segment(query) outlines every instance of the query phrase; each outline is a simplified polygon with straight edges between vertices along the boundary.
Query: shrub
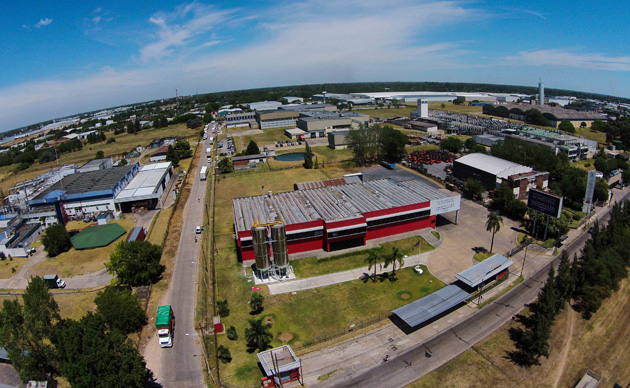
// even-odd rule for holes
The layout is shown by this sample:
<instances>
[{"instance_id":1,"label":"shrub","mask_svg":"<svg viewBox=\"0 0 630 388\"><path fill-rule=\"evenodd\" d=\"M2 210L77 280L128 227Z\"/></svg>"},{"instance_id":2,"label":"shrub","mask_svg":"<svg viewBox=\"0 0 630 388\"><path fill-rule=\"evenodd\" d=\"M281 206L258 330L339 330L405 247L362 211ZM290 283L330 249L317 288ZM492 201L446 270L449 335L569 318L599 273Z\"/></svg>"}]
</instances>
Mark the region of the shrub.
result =
<instances>
[{"instance_id":1,"label":"shrub","mask_svg":"<svg viewBox=\"0 0 630 388\"><path fill-rule=\"evenodd\" d=\"M231 340L237 340L238 338L238 334L235 327L234 326L230 326L227 330L227 337Z\"/></svg>"},{"instance_id":2,"label":"shrub","mask_svg":"<svg viewBox=\"0 0 630 388\"><path fill-rule=\"evenodd\" d=\"M217 358L222 361L222 362L227 364L227 363L231 362L232 359L231 354L228 348L222 345L218 345L220 346L217 349Z\"/></svg>"}]
</instances>

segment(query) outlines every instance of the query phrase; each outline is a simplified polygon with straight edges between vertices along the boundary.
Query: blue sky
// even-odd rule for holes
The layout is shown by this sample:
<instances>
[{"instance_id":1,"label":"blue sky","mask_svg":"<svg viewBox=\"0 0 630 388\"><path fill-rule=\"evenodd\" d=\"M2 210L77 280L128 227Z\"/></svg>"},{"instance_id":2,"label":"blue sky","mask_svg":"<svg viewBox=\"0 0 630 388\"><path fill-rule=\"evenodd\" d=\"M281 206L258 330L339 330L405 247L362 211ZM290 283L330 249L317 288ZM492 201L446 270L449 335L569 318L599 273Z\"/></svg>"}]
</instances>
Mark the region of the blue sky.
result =
<instances>
[{"instance_id":1,"label":"blue sky","mask_svg":"<svg viewBox=\"0 0 630 388\"><path fill-rule=\"evenodd\" d=\"M21 1L4 2L0 22L0 130L6 130L40 121L95 109L173 96L177 88L182 95L237 89L326 82L392 81L452 81L528 85L535 86L540 76L548 87L586 91L630 97L630 49L625 40L630 36L629 11L622 1L443 1L371 0L219 1L209 2L151 1L115 2L93 1Z\"/></svg>"}]
</instances>

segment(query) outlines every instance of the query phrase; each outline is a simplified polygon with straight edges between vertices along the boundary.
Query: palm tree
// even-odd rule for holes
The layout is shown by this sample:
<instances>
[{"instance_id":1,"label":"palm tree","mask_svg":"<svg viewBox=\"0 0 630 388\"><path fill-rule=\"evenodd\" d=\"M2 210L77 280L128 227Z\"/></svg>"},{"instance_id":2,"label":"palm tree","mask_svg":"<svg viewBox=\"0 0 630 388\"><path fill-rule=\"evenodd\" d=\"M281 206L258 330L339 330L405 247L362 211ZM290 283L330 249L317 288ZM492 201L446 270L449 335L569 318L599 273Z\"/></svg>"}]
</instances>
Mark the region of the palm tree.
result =
<instances>
[{"instance_id":1,"label":"palm tree","mask_svg":"<svg viewBox=\"0 0 630 388\"><path fill-rule=\"evenodd\" d=\"M486 229L488 231L492 231L492 236L491 247L490 252L492 252L494 239L496 232L499 231L501 226L503 222L503 218L497 213L499 212L492 212L487 216Z\"/></svg>"},{"instance_id":2,"label":"palm tree","mask_svg":"<svg viewBox=\"0 0 630 388\"><path fill-rule=\"evenodd\" d=\"M374 271L373 282L376 282L376 277L377 265L381 264L380 263L380 260L378 255L377 255L375 251L371 250L371 252L370 250L368 256L366 259L366 263L368 263L368 270L371 270L373 266L374 267Z\"/></svg>"},{"instance_id":3,"label":"palm tree","mask_svg":"<svg viewBox=\"0 0 630 388\"><path fill-rule=\"evenodd\" d=\"M272 339L272 336L269 330L271 328L271 324L263 324L263 318L261 318L256 320L252 319L248 319L250 327L245 329L245 337L248 347L252 349L259 349L261 352L267 349Z\"/></svg>"},{"instance_id":4,"label":"palm tree","mask_svg":"<svg viewBox=\"0 0 630 388\"><path fill-rule=\"evenodd\" d=\"M403 255L402 255L397 247L393 247L391 254L387 255L384 260L383 267L386 268L391 264L392 264L392 274L395 279L396 264L401 269L404 264L404 260Z\"/></svg>"}]
</instances>

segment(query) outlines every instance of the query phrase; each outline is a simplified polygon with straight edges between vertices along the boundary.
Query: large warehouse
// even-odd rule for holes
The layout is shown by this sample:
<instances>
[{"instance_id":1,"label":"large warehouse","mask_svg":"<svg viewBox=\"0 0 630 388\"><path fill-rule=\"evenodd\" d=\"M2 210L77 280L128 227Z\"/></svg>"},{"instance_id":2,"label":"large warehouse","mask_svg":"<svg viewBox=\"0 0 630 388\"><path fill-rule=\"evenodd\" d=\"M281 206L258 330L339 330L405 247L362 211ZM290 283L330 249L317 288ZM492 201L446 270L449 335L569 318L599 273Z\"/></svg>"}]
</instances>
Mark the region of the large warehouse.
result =
<instances>
[{"instance_id":1,"label":"large warehouse","mask_svg":"<svg viewBox=\"0 0 630 388\"><path fill-rule=\"evenodd\" d=\"M583 121L588 127L596 120L608 121L608 117L606 114L594 112L580 111L545 105L513 104L507 104L499 105L487 104L483 106L483 113L489 115L502 117L517 120L525 121L527 112L532 109L536 109L540 111L543 116L549 120L549 126L556 127L564 120L570 121L575 127L580 127Z\"/></svg>"},{"instance_id":2,"label":"large warehouse","mask_svg":"<svg viewBox=\"0 0 630 388\"><path fill-rule=\"evenodd\" d=\"M504 180L508 181L511 176L523 174L532 173L534 169L513 162L496 157L480 153L474 153L462 157L453 161L453 176L463 181L469 178L473 178L481 182L487 190L491 190L499 186Z\"/></svg>"},{"instance_id":3,"label":"large warehouse","mask_svg":"<svg viewBox=\"0 0 630 388\"><path fill-rule=\"evenodd\" d=\"M38 213L41 209L43 217L55 209L49 205L63 204L64 213L70 216L78 216L89 215L104 211L115 211L114 199L133 178L139 171L141 167L136 164L68 175L28 202L32 213Z\"/></svg>"},{"instance_id":4,"label":"large warehouse","mask_svg":"<svg viewBox=\"0 0 630 388\"><path fill-rule=\"evenodd\" d=\"M130 212L133 207L143 207L150 210L155 208L165 189L173 173L172 162L164 162L160 163L143 165L138 173L120 193L115 197L114 202L121 211L126 212Z\"/></svg>"},{"instance_id":5,"label":"large warehouse","mask_svg":"<svg viewBox=\"0 0 630 388\"><path fill-rule=\"evenodd\" d=\"M254 260L254 254L251 230L253 226L283 223L286 228L286 241L289 254L325 249L329 251L363 245L369 240L425 228L435 228L436 215L460 210L460 196L451 196L418 180L397 181L388 179L358 183L352 183L279 193L271 193L260 196L237 198L233 200L233 207L236 237L239 255L242 260Z\"/></svg>"}]
</instances>

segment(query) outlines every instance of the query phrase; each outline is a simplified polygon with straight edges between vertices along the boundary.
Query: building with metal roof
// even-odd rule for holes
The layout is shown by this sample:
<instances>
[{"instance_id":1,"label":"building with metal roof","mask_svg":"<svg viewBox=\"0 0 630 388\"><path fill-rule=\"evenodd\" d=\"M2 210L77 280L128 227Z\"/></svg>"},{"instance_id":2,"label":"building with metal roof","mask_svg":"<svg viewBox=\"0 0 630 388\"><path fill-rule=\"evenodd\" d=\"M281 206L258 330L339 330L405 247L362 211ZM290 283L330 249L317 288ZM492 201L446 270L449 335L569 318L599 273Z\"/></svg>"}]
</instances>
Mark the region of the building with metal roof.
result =
<instances>
[{"instance_id":1,"label":"building with metal roof","mask_svg":"<svg viewBox=\"0 0 630 388\"><path fill-rule=\"evenodd\" d=\"M455 275L455 278L471 289L476 288L496 278L500 278L506 274L508 269L514 263L504 255L496 254L487 259L474 265L467 269Z\"/></svg>"},{"instance_id":2,"label":"building with metal roof","mask_svg":"<svg viewBox=\"0 0 630 388\"><path fill-rule=\"evenodd\" d=\"M279 382L285 384L291 381L300 380L301 378L301 362L289 345L284 345L279 347L263 351L257 354L258 359L265 373L268 378L278 378Z\"/></svg>"},{"instance_id":3,"label":"building with metal roof","mask_svg":"<svg viewBox=\"0 0 630 388\"><path fill-rule=\"evenodd\" d=\"M464 181L469 178L473 178L479 180L487 190L493 189L500 185L502 181L512 175L531 172L533 169L529 167L493 156L480 153L473 153L457 159L453 162L453 176Z\"/></svg>"},{"instance_id":4,"label":"building with metal roof","mask_svg":"<svg viewBox=\"0 0 630 388\"><path fill-rule=\"evenodd\" d=\"M111 157L108 158L96 159L88 162L78 168L76 172L86 172L93 171L110 168L114 165Z\"/></svg>"},{"instance_id":5,"label":"building with metal roof","mask_svg":"<svg viewBox=\"0 0 630 388\"><path fill-rule=\"evenodd\" d=\"M142 166L136 176L115 197L114 202L122 212L129 212L134 207L144 207L148 209L154 209L157 205L173 173L172 162L160 162L162 163L150 164Z\"/></svg>"},{"instance_id":6,"label":"building with metal roof","mask_svg":"<svg viewBox=\"0 0 630 388\"><path fill-rule=\"evenodd\" d=\"M321 249L328 251L345 248L350 244L363 245L369 240L425 228L435 228L436 216L443 213L460 210L460 195L452 196L448 193L434 188L419 180L397 181L389 179L362 182L357 178L348 178L354 183L329 181L299 184L300 189L292 192L274 193L251 197L233 199L233 209L237 243L242 260L253 260L252 231L253 226L283 223L286 227L288 254Z\"/></svg>"},{"instance_id":7,"label":"building with metal roof","mask_svg":"<svg viewBox=\"0 0 630 388\"><path fill-rule=\"evenodd\" d=\"M549 120L549 126L556 127L564 120L570 121L574 126L579 127L583 121L588 127L596 120L608 121L608 115L596 112L582 111L547 105L511 104L505 104L497 105L487 104L482 107L484 114L525 121L527 112L532 109L537 109L543 116Z\"/></svg>"},{"instance_id":8,"label":"building with metal roof","mask_svg":"<svg viewBox=\"0 0 630 388\"><path fill-rule=\"evenodd\" d=\"M62 213L68 216L76 216L91 215L103 211L116 211L114 199L140 171L140 167L137 163L132 165L121 166L74 174L66 176L28 202L32 213L37 213L40 207L48 212L50 205L61 204Z\"/></svg>"},{"instance_id":9,"label":"building with metal roof","mask_svg":"<svg viewBox=\"0 0 630 388\"><path fill-rule=\"evenodd\" d=\"M402 323L412 329L437 317L462 303L472 295L455 285L449 285L427 296L392 311L392 314L396 316Z\"/></svg>"}]
</instances>

